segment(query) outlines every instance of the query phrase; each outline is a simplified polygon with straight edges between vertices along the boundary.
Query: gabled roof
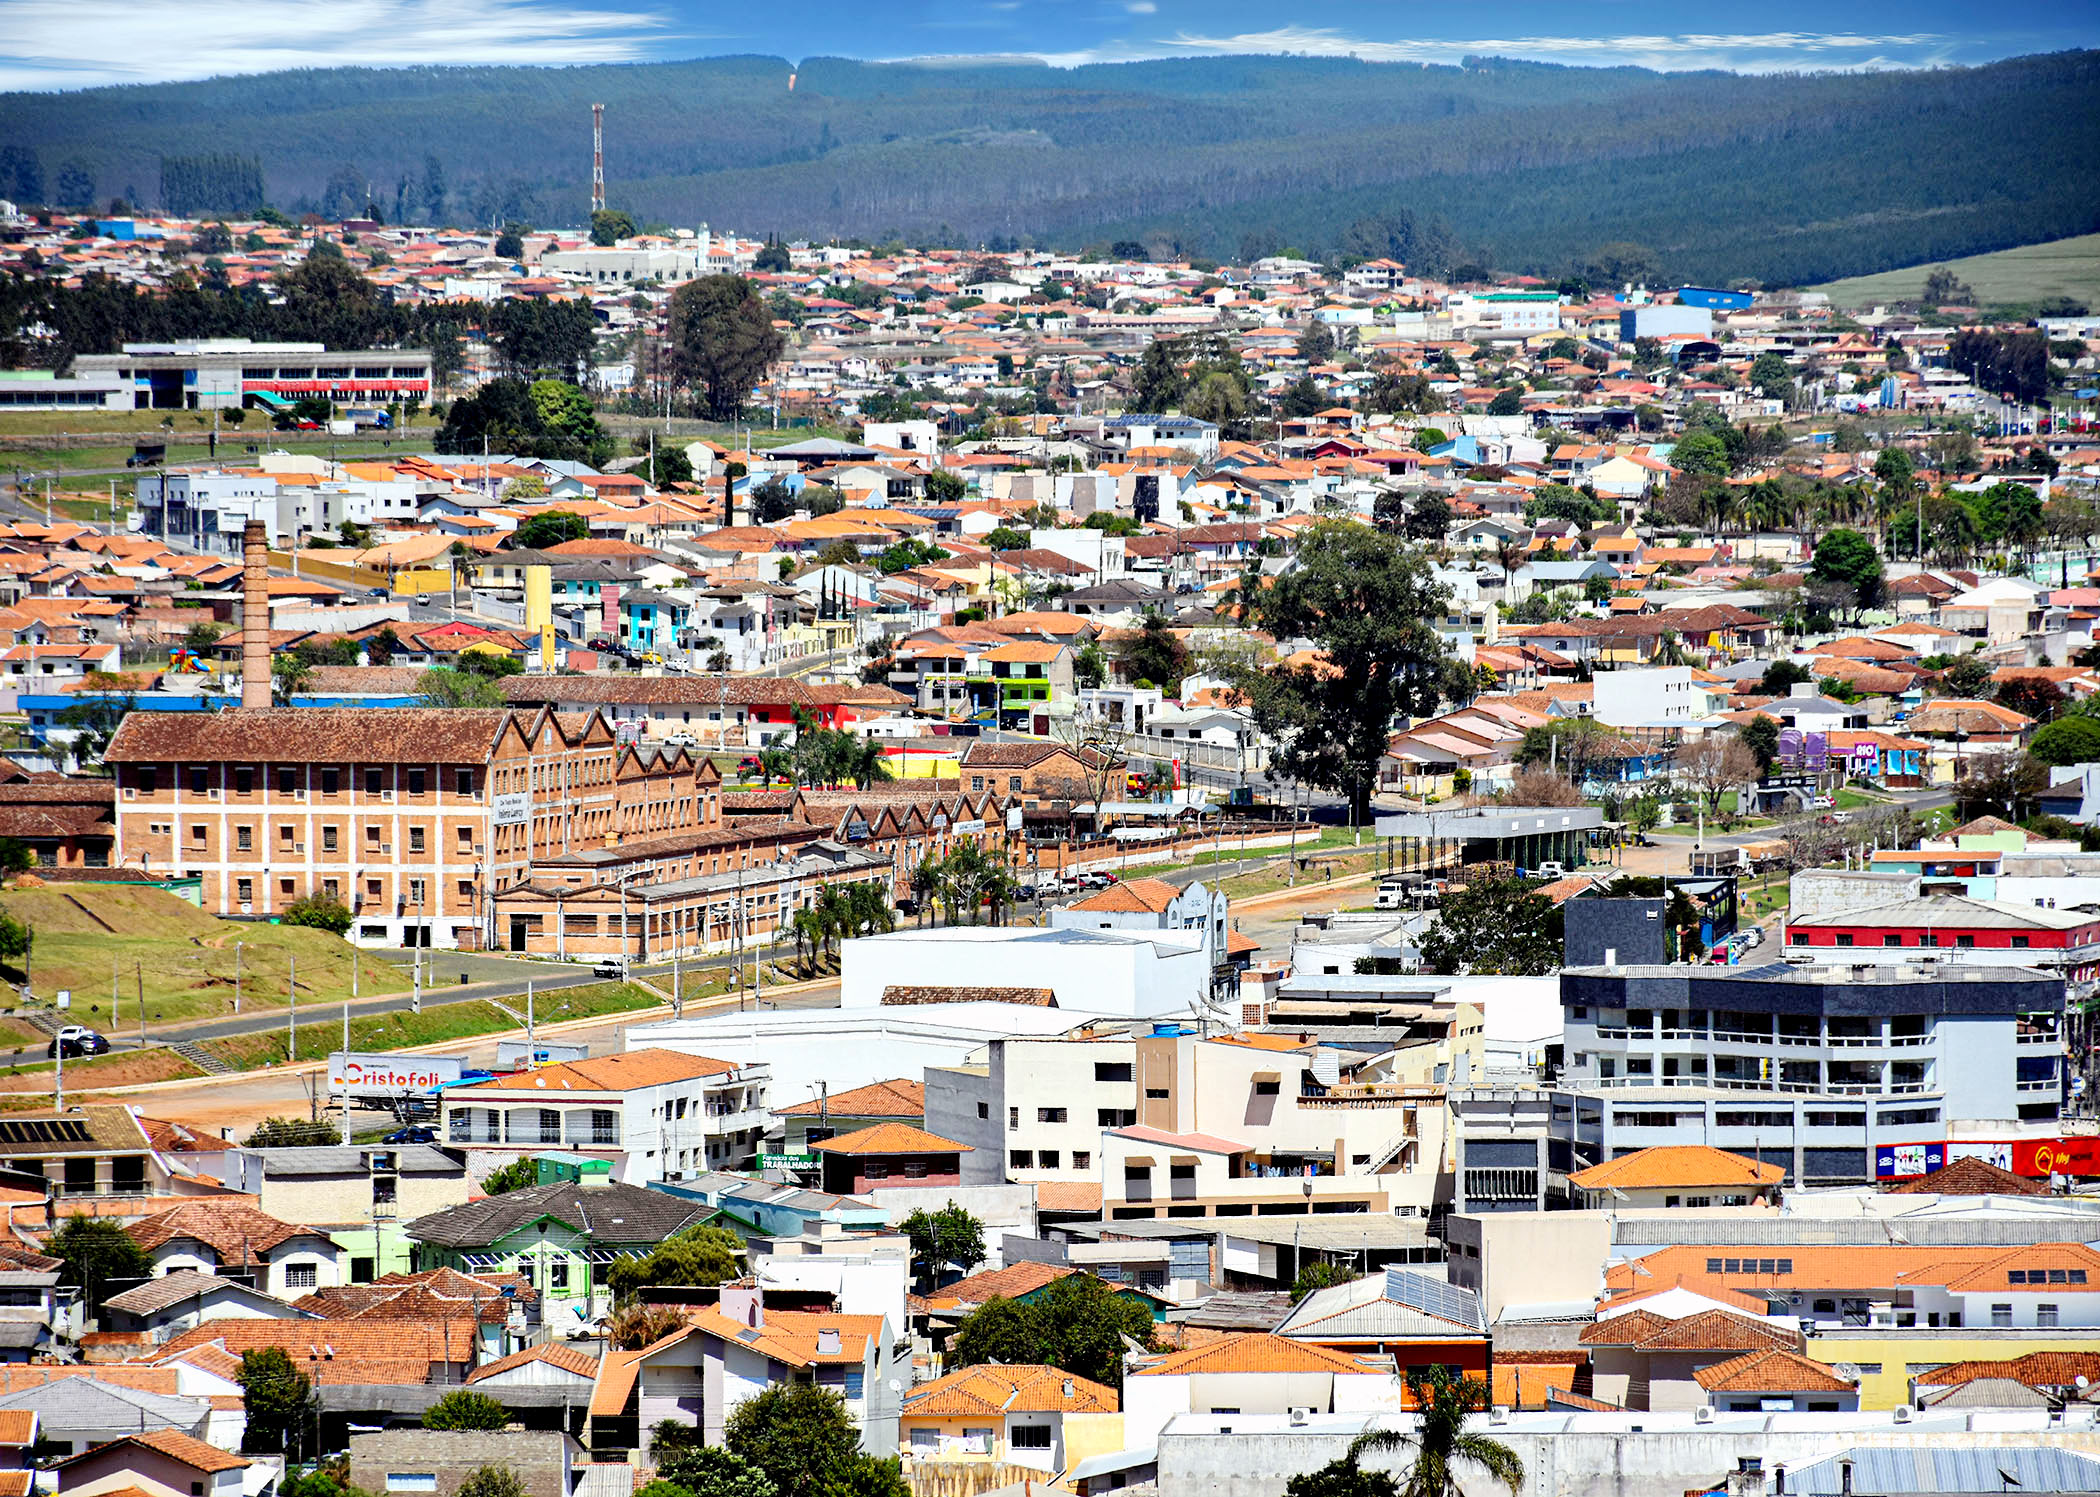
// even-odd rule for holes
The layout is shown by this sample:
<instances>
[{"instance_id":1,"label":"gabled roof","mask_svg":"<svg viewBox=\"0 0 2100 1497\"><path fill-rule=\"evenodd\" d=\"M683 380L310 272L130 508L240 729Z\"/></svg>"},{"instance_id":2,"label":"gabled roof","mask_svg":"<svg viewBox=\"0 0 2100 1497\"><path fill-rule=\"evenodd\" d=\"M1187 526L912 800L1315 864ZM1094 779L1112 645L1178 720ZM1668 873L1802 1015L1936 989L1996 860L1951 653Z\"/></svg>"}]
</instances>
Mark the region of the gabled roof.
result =
<instances>
[{"instance_id":1,"label":"gabled roof","mask_svg":"<svg viewBox=\"0 0 2100 1497\"><path fill-rule=\"evenodd\" d=\"M1132 1376L1163 1376L1218 1373L1335 1373L1355 1375L1381 1371L1363 1359L1275 1334L1248 1333L1223 1336L1201 1345L1172 1352L1133 1368Z\"/></svg>"},{"instance_id":2,"label":"gabled roof","mask_svg":"<svg viewBox=\"0 0 2100 1497\"><path fill-rule=\"evenodd\" d=\"M408 1234L414 1240L457 1249L486 1248L548 1216L603 1244L640 1246L656 1244L713 1215L713 1208L640 1187L616 1182L597 1186L561 1183L524 1188L427 1215L408 1225Z\"/></svg>"},{"instance_id":3,"label":"gabled roof","mask_svg":"<svg viewBox=\"0 0 2100 1497\"><path fill-rule=\"evenodd\" d=\"M1185 891L1161 880L1140 878L1121 881L1069 906L1074 910L1098 913L1164 913Z\"/></svg>"},{"instance_id":4,"label":"gabled roof","mask_svg":"<svg viewBox=\"0 0 2100 1497\"><path fill-rule=\"evenodd\" d=\"M1013 1299L1035 1292L1078 1270L1031 1260L1025 1260L996 1270L982 1271L918 1297L919 1304L929 1310L971 1309L995 1298Z\"/></svg>"},{"instance_id":5,"label":"gabled roof","mask_svg":"<svg viewBox=\"0 0 2100 1497\"><path fill-rule=\"evenodd\" d=\"M648 1048L538 1067L528 1073L495 1077L457 1091L549 1090L617 1093L734 1072L740 1063L687 1054L662 1048Z\"/></svg>"},{"instance_id":6,"label":"gabled roof","mask_svg":"<svg viewBox=\"0 0 2100 1497\"><path fill-rule=\"evenodd\" d=\"M1586 1190L1690 1188L1727 1188L1757 1189L1781 1184L1785 1172L1781 1166L1754 1160L1705 1145L1668 1145L1643 1149L1569 1174L1569 1183Z\"/></svg>"},{"instance_id":7,"label":"gabled roof","mask_svg":"<svg viewBox=\"0 0 2100 1497\"><path fill-rule=\"evenodd\" d=\"M470 1384L535 1363L543 1363L588 1381L595 1381L601 1366L600 1359L586 1354L560 1342L551 1342L529 1348L483 1365L467 1375L466 1382Z\"/></svg>"},{"instance_id":8,"label":"gabled roof","mask_svg":"<svg viewBox=\"0 0 2100 1497\"><path fill-rule=\"evenodd\" d=\"M1120 1399L1114 1389L1042 1364L972 1366L915 1387L909 1392L902 1410L903 1417L1001 1416L1012 1413L1118 1413Z\"/></svg>"},{"instance_id":9,"label":"gabled roof","mask_svg":"<svg viewBox=\"0 0 2100 1497\"><path fill-rule=\"evenodd\" d=\"M253 1462L174 1429L164 1428L127 1434L56 1463L60 1469L98 1455L118 1455L126 1445L148 1450L204 1473L209 1474L248 1468Z\"/></svg>"},{"instance_id":10,"label":"gabled roof","mask_svg":"<svg viewBox=\"0 0 2100 1497\"><path fill-rule=\"evenodd\" d=\"M1889 1194L1933 1194L1967 1196L1989 1195L2046 1196L2052 1193L2048 1182L2023 1177L1972 1156L1965 1156L1954 1160L1942 1168L1890 1188Z\"/></svg>"},{"instance_id":11,"label":"gabled roof","mask_svg":"<svg viewBox=\"0 0 2100 1497\"><path fill-rule=\"evenodd\" d=\"M202 1198L137 1221L124 1230L142 1250L149 1252L172 1241L193 1240L210 1247L224 1265L243 1265L255 1262L258 1256L295 1237L326 1235L317 1227L285 1223L244 1201Z\"/></svg>"},{"instance_id":12,"label":"gabled roof","mask_svg":"<svg viewBox=\"0 0 2100 1497\"><path fill-rule=\"evenodd\" d=\"M1694 1378L1708 1392L1853 1392L1854 1384L1835 1377L1826 1366L1792 1351L1768 1348L1695 1370Z\"/></svg>"},{"instance_id":13,"label":"gabled roof","mask_svg":"<svg viewBox=\"0 0 2100 1497\"><path fill-rule=\"evenodd\" d=\"M816 1099L771 1109L776 1116L817 1116L826 1112L837 1117L900 1117L923 1118L925 1109L925 1090L923 1081L897 1078L829 1094L828 1099Z\"/></svg>"},{"instance_id":14,"label":"gabled roof","mask_svg":"<svg viewBox=\"0 0 2100 1497\"><path fill-rule=\"evenodd\" d=\"M851 1156L972 1152L975 1146L942 1138L921 1129L898 1123L882 1123L851 1133L820 1141L810 1146L815 1151Z\"/></svg>"}]
</instances>

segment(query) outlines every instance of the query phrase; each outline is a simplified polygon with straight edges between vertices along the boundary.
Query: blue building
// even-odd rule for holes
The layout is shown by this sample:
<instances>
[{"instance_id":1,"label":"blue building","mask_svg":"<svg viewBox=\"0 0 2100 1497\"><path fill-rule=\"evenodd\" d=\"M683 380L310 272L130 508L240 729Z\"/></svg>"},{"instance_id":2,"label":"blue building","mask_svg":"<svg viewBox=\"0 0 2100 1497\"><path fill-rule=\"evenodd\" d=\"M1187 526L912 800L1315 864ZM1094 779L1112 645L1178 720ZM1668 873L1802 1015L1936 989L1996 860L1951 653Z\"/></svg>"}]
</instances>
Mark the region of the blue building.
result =
<instances>
[{"instance_id":1,"label":"blue building","mask_svg":"<svg viewBox=\"0 0 2100 1497\"><path fill-rule=\"evenodd\" d=\"M632 651L667 651L673 648L691 613L691 604L666 594L646 589L638 589L619 598L620 642Z\"/></svg>"},{"instance_id":2,"label":"blue building","mask_svg":"<svg viewBox=\"0 0 2100 1497\"><path fill-rule=\"evenodd\" d=\"M1745 310L1754 304L1754 293L1684 285L1677 293L1679 304L1721 311Z\"/></svg>"}]
</instances>

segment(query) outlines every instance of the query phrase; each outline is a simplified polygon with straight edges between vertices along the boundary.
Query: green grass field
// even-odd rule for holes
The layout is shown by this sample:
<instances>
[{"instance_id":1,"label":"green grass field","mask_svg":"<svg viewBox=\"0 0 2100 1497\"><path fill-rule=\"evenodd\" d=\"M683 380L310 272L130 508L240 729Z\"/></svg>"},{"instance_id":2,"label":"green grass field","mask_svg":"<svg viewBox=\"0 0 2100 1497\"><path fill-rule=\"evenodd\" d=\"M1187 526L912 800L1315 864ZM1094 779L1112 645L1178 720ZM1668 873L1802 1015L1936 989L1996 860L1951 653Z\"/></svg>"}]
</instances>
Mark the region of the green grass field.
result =
<instances>
[{"instance_id":1,"label":"green grass field","mask_svg":"<svg viewBox=\"0 0 2100 1497\"><path fill-rule=\"evenodd\" d=\"M1834 304L1847 307L1868 307L1918 297L1928 273L1941 263L1973 288L1984 306L2029 304L2051 296L2066 296L2090 306L2100 305L2100 233L1842 280L1811 288L1827 293Z\"/></svg>"},{"instance_id":2,"label":"green grass field","mask_svg":"<svg viewBox=\"0 0 2100 1497\"><path fill-rule=\"evenodd\" d=\"M241 1012L285 1005L293 959L297 962L300 1003L337 1002L350 993L353 961L357 963L359 993L366 997L401 991L410 984L402 970L323 931L262 923L221 921L162 890L104 885L72 885L0 892L0 906L36 931L28 970L37 994L48 1001L58 989L70 989L79 1023L136 1033L141 986L150 1026L232 1015L237 944L241 979ZM113 978L116 1014L111 1014Z\"/></svg>"}]
</instances>

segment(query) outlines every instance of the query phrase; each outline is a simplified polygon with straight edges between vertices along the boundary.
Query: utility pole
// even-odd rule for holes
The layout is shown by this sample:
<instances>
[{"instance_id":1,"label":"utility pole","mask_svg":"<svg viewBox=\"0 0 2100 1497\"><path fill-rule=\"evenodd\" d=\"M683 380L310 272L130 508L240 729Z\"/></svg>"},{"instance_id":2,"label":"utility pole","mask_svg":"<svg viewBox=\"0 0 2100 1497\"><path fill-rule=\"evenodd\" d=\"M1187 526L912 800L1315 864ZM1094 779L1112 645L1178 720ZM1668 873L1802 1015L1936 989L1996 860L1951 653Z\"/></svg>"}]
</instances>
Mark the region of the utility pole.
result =
<instances>
[{"instance_id":1,"label":"utility pole","mask_svg":"<svg viewBox=\"0 0 2100 1497\"><path fill-rule=\"evenodd\" d=\"M296 956L288 958L289 968L288 1009L287 1024L288 1062L296 1062Z\"/></svg>"},{"instance_id":2,"label":"utility pole","mask_svg":"<svg viewBox=\"0 0 2100 1497\"><path fill-rule=\"evenodd\" d=\"M342 1046L346 1061L351 1047L351 1005L358 995L358 967L356 951L353 947L352 993L344 1002L342 1016ZM345 1146L351 1145L352 1135L347 1074L344 1078L341 1098L342 1118L342 1141Z\"/></svg>"}]
</instances>

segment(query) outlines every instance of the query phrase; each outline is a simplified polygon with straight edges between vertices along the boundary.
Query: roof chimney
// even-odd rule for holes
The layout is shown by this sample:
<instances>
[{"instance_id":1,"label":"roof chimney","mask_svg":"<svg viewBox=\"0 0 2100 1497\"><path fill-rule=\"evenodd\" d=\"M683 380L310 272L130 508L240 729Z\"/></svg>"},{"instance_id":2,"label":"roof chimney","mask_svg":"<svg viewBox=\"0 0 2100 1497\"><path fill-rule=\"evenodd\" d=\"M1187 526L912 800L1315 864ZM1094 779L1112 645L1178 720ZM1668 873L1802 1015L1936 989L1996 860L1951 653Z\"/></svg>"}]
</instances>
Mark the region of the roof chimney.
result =
<instances>
[{"instance_id":1,"label":"roof chimney","mask_svg":"<svg viewBox=\"0 0 2100 1497\"><path fill-rule=\"evenodd\" d=\"M244 709L260 709L272 706L272 682L268 636L269 625L267 584L268 548L266 528L260 519L249 519L243 527L243 558L241 704Z\"/></svg>"}]
</instances>

